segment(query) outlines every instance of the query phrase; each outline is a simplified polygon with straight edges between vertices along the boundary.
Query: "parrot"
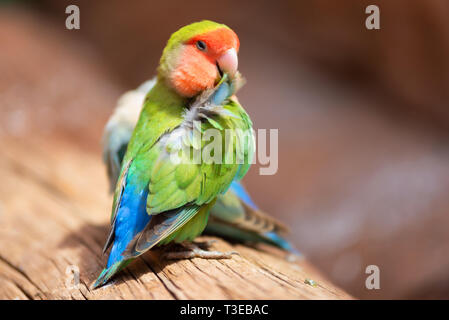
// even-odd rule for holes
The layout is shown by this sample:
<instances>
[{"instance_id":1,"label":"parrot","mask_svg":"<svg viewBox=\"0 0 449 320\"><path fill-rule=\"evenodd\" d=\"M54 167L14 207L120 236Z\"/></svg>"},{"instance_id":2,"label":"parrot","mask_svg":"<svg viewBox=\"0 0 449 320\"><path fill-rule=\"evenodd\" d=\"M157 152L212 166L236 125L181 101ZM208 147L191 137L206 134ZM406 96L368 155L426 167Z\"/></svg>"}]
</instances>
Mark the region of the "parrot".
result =
<instances>
[{"instance_id":1,"label":"parrot","mask_svg":"<svg viewBox=\"0 0 449 320\"><path fill-rule=\"evenodd\" d=\"M287 258L303 257L301 253L287 240L280 235L288 233L288 228L283 224L259 209L240 181L234 180L226 193L218 195L215 205L211 209L209 219L203 234L216 235L233 241L246 242L261 242L276 246L294 255ZM138 88L126 92L119 98L113 113L106 124L103 135L103 160L107 169L111 193L116 185L122 164L123 157L142 108L146 94L150 91L156 82L156 78L154 77L141 84ZM243 86L244 81L242 80L239 87Z\"/></svg>"},{"instance_id":2,"label":"parrot","mask_svg":"<svg viewBox=\"0 0 449 320\"><path fill-rule=\"evenodd\" d=\"M121 125L116 128L108 123L105 132L121 130L117 136L111 136L108 145L112 151L104 154L114 191L111 219L111 227L103 252L111 248L106 266L93 285L94 289L104 285L117 273L142 254L156 246L169 244L191 242L203 232L208 222L210 211L220 194L225 194L234 182L243 179L251 164L253 153L252 142L238 134L229 144L224 138L218 141L225 145L219 162L197 161L191 157L191 153L205 151L209 145L197 136L211 130L218 131L223 137L228 130L234 131L239 130L252 133L252 121L235 96L242 82L238 67L239 40L235 32L224 24L204 20L183 27L171 35L161 55L156 78L138 88L136 95L129 91L118 103L138 100L138 94L143 93L145 97L141 108L138 102L131 116L124 115L123 108L118 108L113 116ZM190 251L173 253L177 257L229 258L233 252L224 253L207 251L188 245ZM243 218L235 225L257 225L274 230L280 226L276 223L268 224L269 219L258 219L258 211L248 204L253 213L249 220L254 219L252 223ZM244 162L234 161L230 163L223 160L229 152L234 160L239 152L243 153ZM120 137L124 137L128 143L123 144ZM221 221L219 213L216 220Z\"/></svg>"}]
</instances>

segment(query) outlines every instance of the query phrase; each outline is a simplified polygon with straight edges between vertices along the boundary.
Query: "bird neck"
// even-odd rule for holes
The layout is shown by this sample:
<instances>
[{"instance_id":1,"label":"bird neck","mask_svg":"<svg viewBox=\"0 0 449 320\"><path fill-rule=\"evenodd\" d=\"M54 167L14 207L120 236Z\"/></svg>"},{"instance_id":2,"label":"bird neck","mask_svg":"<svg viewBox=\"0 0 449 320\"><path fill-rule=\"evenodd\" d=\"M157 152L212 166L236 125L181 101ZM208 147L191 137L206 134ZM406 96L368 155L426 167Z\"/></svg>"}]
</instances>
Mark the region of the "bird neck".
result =
<instances>
[{"instance_id":1,"label":"bird neck","mask_svg":"<svg viewBox=\"0 0 449 320\"><path fill-rule=\"evenodd\" d=\"M189 99L184 97L179 94L172 88L168 84L166 79L162 76L158 76L157 82L153 88L148 94L146 100L150 99L154 102L161 103L161 105L183 105L187 106Z\"/></svg>"}]
</instances>

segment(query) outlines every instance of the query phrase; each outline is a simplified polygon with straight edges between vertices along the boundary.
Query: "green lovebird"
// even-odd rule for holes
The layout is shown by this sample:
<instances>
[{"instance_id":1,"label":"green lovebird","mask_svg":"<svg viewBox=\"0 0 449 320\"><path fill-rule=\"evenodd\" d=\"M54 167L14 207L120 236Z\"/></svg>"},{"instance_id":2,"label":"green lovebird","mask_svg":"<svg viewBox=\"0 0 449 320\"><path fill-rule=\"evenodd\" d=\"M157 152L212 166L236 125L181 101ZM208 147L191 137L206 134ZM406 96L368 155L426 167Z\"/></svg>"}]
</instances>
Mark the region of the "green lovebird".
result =
<instances>
[{"instance_id":1,"label":"green lovebird","mask_svg":"<svg viewBox=\"0 0 449 320\"><path fill-rule=\"evenodd\" d=\"M253 147L252 122L233 94L238 87L239 72L237 72L239 43L237 35L227 26L209 21L203 21L183 27L171 36L162 54L156 82L146 96L144 105L126 150L114 194L110 234L106 242L105 250L112 245L107 265L94 284L94 288L103 285L116 273L137 257L155 246L175 242L191 241L201 234L207 224L210 209L219 194L226 192L234 180L239 180L246 174L252 159ZM208 159L198 159L198 155L209 155ZM205 139L210 132L209 140Z\"/></svg>"}]
</instances>

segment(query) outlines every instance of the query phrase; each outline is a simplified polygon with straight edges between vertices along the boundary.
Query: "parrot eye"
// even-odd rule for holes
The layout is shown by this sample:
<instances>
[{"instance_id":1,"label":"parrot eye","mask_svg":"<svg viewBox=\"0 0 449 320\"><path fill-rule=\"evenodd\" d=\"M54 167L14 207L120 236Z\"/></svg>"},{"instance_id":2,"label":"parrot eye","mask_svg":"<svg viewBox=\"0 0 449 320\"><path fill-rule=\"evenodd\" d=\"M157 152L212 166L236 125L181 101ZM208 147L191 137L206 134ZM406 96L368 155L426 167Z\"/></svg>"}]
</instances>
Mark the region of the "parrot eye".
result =
<instances>
[{"instance_id":1,"label":"parrot eye","mask_svg":"<svg viewBox=\"0 0 449 320\"><path fill-rule=\"evenodd\" d=\"M200 40L196 42L196 46L200 51L204 51L208 48L207 47L204 41L203 41Z\"/></svg>"}]
</instances>

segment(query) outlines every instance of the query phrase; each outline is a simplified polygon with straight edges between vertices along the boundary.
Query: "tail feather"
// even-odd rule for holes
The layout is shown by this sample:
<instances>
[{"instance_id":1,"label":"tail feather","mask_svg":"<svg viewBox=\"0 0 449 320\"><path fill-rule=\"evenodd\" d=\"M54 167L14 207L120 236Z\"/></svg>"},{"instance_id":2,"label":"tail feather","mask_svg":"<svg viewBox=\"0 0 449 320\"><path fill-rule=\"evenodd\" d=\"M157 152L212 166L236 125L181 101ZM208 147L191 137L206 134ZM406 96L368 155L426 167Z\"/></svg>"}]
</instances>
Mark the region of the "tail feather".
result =
<instances>
[{"instance_id":1,"label":"tail feather","mask_svg":"<svg viewBox=\"0 0 449 320\"><path fill-rule=\"evenodd\" d=\"M96 281L92 286L92 289L95 289L104 285L117 273L123 269L130 263L132 259L127 259L129 260L125 260L114 263L113 265L107 268L103 269L103 270L99 276Z\"/></svg>"},{"instance_id":2,"label":"tail feather","mask_svg":"<svg viewBox=\"0 0 449 320\"><path fill-rule=\"evenodd\" d=\"M285 250L298 256L302 256L301 252L296 249L291 243L281 236L274 232L267 232L262 235L267 239L267 240L280 248Z\"/></svg>"},{"instance_id":3,"label":"tail feather","mask_svg":"<svg viewBox=\"0 0 449 320\"><path fill-rule=\"evenodd\" d=\"M228 239L232 241L247 242L253 242L255 243L260 242L269 244L278 247L291 253L298 256L302 256L302 254L287 240L280 235L273 231L269 232L262 233L258 233L253 231L247 230L242 229L225 221L223 221L213 216L210 216L208 225L205 230L205 234L216 235Z\"/></svg>"},{"instance_id":4,"label":"tail feather","mask_svg":"<svg viewBox=\"0 0 449 320\"><path fill-rule=\"evenodd\" d=\"M220 195L215 206L211 209L211 216L205 232L221 236L238 241L249 242L264 242L278 247L301 257L301 253L288 241L279 234L288 233L288 228L272 217L258 209L257 205L253 201L243 186L237 181L233 181L229 191L223 195Z\"/></svg>"},{"instance_id":5,"label":"tail feather","mask_svg":"<svg viewBox=\"0 0 449 320\"><path fill-rule=\"evenodd\" d=\"M115 207L110 234L106 243L104 251L112 244L112 247L108 257L107 268L103 270L95 283L94 282L93 289L103 285L113 276L128 265L132 261L131 257L125 257L123 254L129 244L137 234L141 232L151 219L146 210L146 202L148 191L145 183L139 183L135 177L128 177L127 173L131 162L130 160L122 176L123 181L118 183L122 186L117 197L117 203L115 203Z\"/></svg>"}]
</instances>

